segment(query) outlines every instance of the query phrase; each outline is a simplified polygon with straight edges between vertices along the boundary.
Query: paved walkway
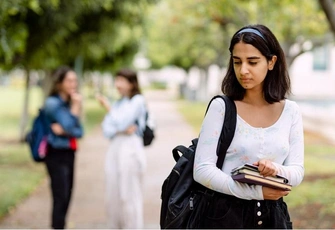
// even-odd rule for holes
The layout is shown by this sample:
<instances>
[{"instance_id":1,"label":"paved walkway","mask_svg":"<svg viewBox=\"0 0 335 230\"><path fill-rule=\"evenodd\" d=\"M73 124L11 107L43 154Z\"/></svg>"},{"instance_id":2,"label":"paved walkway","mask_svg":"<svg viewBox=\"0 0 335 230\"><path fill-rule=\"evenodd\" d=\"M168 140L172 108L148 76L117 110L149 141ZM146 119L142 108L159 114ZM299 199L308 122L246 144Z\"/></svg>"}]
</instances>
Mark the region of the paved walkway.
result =
<instances>
[{"instance_id":1,"label":"paved walkway","mask_svg":"<svg viewBox=\"0 0 335 230\"><path fill-rule=\"evenodd\" d=\"M173 94L164 91L160 92L148 92L145 96L148 101L148 107L155 118L157 129L156 136L153 145L146 148L148 165L145 181L145 197L144 202L145 224L145 228L159 228L160 200L161 186L174 164L171 152L172 148L179 144L189 145L191 139L197 135L193 130L183 119L176 109ZM85 229L90 229L107 228L106 223L104 200L104 159L108 144L102 135L99 127L81 141L80 148L77 154L75 186L71 205L68 217L68 228ZM41 228L45 229L49 227L51 207L51 198L47 178L36 191L24 201L0 223L0 228L20 229L21 228L30 229Z\"/></svg>"},{"instance_id":2,"label":"paved walkway","mask_svg":"<svg viewBox=\"0 0 335 230\"><path fill-rule=\"evenodd\" d=\"M173 102L174 98L173 94L163 91L159 92L149 92L145 95L148 101L148 105L151 112L154 115L157 127L156 138L152 146L146 148L148 165L145 181L145 205L144 209L145 215L145 228L159 228L160 201L161 185L169 173L174 163L171 152L172 148L179 144L189 145L191 139L197 135L176 110L176 104ZM105 152L109 143L102 135L99 127L89 135L84 138L81 142L80 149L77 154L75 187L68 218L68 228L77 229L99 229L107 228L106 223L104 200L104 162ZM17 229L22 229L49 228L49 219L51 207L51 198L47 178L36 191L24 201L5 218L0 222L0 228ZM310 115L315 115L315 113L308 110L301 104L303 112L305 128L320 132L320 121L316 122Z\"/></svg>"}]
</instances>

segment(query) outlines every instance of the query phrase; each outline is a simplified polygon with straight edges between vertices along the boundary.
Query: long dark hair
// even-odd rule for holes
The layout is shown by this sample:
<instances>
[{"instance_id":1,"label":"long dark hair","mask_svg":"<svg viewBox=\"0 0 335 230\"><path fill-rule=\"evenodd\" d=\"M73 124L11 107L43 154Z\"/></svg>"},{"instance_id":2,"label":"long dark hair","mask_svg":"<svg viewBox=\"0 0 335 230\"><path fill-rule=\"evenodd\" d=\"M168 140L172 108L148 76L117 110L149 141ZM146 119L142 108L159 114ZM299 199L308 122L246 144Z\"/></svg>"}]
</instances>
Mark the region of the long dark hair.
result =
<instances>
[{"instance_id":1,"label":"long dark hair","mask_svg":"<svg viewBox=\"0 0 335 230\"><path fill-rule=\"evenodd\" d=\"M130 93L130 98L131 98L137 94L141 94L141 92L137 76L137 73L135 71L128 69L120 69L116 74L116 76L122 77L126 79L132 86L132 89Z\"/></svg>"},{"instance_id":2,"label":"long dark hair","mask_svg":"<svg viewBox=\"0 0 335 230\"><path fill-rule=\"evenodd\" d=\"M58 68L52 73L52 79L53 81L49 95L50 96L54 96L58 94L59 94L59 87L63 82L68 72L73 71L74 70L67 66L62 66Z\"/></svg>"},{"instance_id":3,"label":"long dark hair","mask_svg":"<svg viewBox=\"0 0 335 230\"><path fill-rule=\"evenodd\" d=\"M229 50L231 54L227 72L222 82L221 91L226 95L230 97L234 100L243 100L246 90L241 86L236 77L233 66L232 53L235 45L240 42L252 45L256 48L265 56L268 61L270 61L274 55L278 57L275 64L273 70L267 72L263 86L263 92L265 100L270 104L285 99L287 94L290 94L290 80L284 53L279 43L273 33L264 25L250 25L242 28L235 33L231 40ZM251 32L249 30L241 31L247 28L255 29L257 33Z\"/></svg>"}]
</instances>

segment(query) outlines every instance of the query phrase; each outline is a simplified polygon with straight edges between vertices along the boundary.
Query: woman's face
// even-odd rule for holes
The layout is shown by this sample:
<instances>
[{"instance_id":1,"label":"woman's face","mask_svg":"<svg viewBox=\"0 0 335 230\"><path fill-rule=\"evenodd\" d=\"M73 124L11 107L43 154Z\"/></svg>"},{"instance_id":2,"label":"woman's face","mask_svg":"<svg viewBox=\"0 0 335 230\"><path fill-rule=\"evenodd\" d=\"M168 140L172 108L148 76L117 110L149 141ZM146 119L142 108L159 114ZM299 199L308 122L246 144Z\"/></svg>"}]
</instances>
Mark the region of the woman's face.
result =
<instances>
[{"instance_id":1,"label":"woman's face","mask_svg":"<svg viewBox=\"0 0 335 230\"><path fill-rule=\"evenodd\" d=\"M234 47L232 54L234 70L236 76L238 81L243 88L247 90L250 89L254 89L263 90L263 83L268 71L268 70L272 70L276 61L277 57L275 56L272 57L272 60L268 61L264 55L256 48L252 45L241 42L238 42Z\"/></svg>"},{"instance_id":2,"label":"woman's face","mask_svg":"<svg viewBox=\"0 0 335 230\"><path fill-rule=\"evenodd\" d=\"M124 77L120 76L116 76L115 81L115 86L118 91L119 92L121 96L129 96L133 87L131 83Z\"/></svg>"},{"instance_id":3,"label":"woman's face","mask_svg":"<svg viewBox=\"0 0 335 230\"><path fill-rule=\"evenodd\" d=\"M67 72L63 81L60 86L60 93L62 93L68 96L69 96L72 94L77 92L78 84L76 73L74 71L70 71L68 72Z\"/></svg>"}]
</instances>

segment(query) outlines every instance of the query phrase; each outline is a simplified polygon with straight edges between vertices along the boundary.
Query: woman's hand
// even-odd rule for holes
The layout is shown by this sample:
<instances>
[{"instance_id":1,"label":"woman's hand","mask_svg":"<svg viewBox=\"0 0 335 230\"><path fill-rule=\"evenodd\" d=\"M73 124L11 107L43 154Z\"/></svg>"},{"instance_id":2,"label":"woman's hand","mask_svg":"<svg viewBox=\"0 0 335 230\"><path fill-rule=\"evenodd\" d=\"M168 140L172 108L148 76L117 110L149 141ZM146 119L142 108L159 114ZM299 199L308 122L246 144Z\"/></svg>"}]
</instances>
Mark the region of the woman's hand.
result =
<instances>
[{"instance_id":1,"label":"woman's hand","mask_svg":"<svg viewBox=\"0 0 335 230\"><path fill-rule=\"evenodd\" d=\"M105 96L100 95L96 95L96 98L101 105L108 111L110 111L110 104L108 100Z\"/></svg>"},{"instance_id":2,"label":"woman's hand","mask_svg":"<svg viewBox=\"0 0 335 230\"><path fill-rule=\"evenodd\" d=\"M51 123L51 128L54 134L59 135L64 135L66 134L64 130L61 125L57 123L53 123L52 125Z\"/></svg>"},{"instance_id":3,"label":"woman's hand","mask_svg":"<svg viewBox=\"0 0 335 230\"><path fill-rule=\"evenodd\" d=\"M253 165L258 166L258 169L261 175L265 176L263 177L270 176L276 176L278 172L277 168L276 167L271 161L266 159L263 159L259 161L254 163Z\"/></svg>"},{"instance_id":4,"label":"woman's hand","mask_svg":"<svg viewBox=\"0 0 335 230\"><path fill-rule=\"evenodd\" d=\"M82 102L82 96L78 93L73 93L70 95L71 99L71 113L76 116L79 117L81 112Z\"/></svg>"},{"instance_id":5,"label":"woman's hand","mask_svg":"<svg viewBox=\"0 0 335 230\"><path fill-rule=\"evenodd\" d=\"M133 134L133 132L134 134L137 129L137 126L136 125L132 125L128 127L126 131L125 129L125 133L129 135Z\"/></svg>"},{"instance_id":6,"label":"woman's hand","mask_svg":"<svg viewBox=\"0 0 335 230\"><path fill-rule=\"evenodd\" d=\"M286 196L288 195L290 191L286 191L280 190L275 189L266 187L263 186L262 188L263 196L264 200L277 200L284 196Z\"/></svg>"},{"instance_id":7,"label":"woman's hand","mask_svg":"<svg viewBox=\"0 0 335 230\"><path fill-rule=\"evenodd\" d=\"M75 104L81 104L82 100L82 98L81 94L77 93L72 93L71 96L71 102Z\"/></svg>"}]
</instances>

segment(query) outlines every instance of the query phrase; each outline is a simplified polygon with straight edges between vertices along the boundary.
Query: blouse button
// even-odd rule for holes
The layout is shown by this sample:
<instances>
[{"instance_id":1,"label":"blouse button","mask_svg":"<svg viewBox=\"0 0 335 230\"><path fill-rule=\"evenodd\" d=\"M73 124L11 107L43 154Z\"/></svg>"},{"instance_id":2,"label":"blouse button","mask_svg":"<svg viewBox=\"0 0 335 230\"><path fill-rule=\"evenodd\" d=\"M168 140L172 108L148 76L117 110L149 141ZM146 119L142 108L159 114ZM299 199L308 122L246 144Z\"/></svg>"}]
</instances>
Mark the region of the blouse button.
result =
<instances>
[{"instance_id":1,"label":"blouse button","mask_svg":"<svg viewBox=\"0 0 335 230\"><path fill-rule=\"evenodd\" d=\"M257 207L260 207L261 206L260 202L257 202Z\"/></svg>"},{"instance_id":2,"label":"blouse button","mask_svg":"<svg viewBox=\"0 0 335 230\"><path fill-rule=\"evenodd\" d=\"M261 216L261 212L259 210L257 213L258 216Z\"/></svg>"},{"instance_id":3,"label":"blouse button","mask_svg":"<svg viewBox=\"0 0 335 230\"><path fill-rule=\"evenodd\" d=\"M258 221L258 225L262 225L262 221Z\"/></svg>"}]
</instances>

